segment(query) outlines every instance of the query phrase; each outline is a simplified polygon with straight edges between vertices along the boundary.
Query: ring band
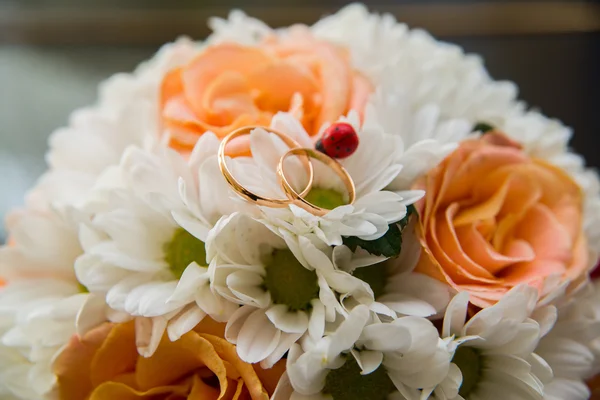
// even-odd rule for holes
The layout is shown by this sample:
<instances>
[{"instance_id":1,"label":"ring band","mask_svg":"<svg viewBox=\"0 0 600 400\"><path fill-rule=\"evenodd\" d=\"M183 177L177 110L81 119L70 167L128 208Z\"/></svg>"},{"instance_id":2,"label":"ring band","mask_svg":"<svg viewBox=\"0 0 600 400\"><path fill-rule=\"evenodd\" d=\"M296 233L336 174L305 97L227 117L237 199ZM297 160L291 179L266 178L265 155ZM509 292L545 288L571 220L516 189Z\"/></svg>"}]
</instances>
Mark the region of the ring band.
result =
<instances>
[{"instance_id":1,"label":"ring band","mask_svg":"<svg viewBox=\"0 0 600 400\"><path fill-rule=\"evenodd\" d=\"M229 170L226 163L225 149L228 143L233 139L237 137L249 134L255 129L260 128L279 137L290 149L300 149L301 145L285 134L274 129L263 126L246 126L235 130L226 136L221 142L218 153L218 161L220 170L228 183L240 196L259 205L271 207L286 207L291 203L289 196L285 199L274 199L261 196L252 192L239 183ZM307 155L303 163L305 166L309 176L309 180L306 188L302 191L301 196L306 195L310 190L312 186L314 175L313 165Z\"/></svg>"},{"instance_id":2,"label":"ring band","mask_svg":"<svg viewBox=\"0 0 600 400\"><path fill-rule=\"evenodd\" d=\"M342 180L347 190L349 198L348 204L352 204L355 200L356 194L355 186L351 177L344 167L338 162L332 158L321 152L313 149L305 148L292 148L281 157L277 168L277 172L281 186L292 203L314 215L321 216L332 210L319 207L311 203L304 199L305 193L298 194L290 184L287 179L284 172L284 162L286 158L292 155L303 155L319 160L334 170Z\"/></svg>"}]
</instances>

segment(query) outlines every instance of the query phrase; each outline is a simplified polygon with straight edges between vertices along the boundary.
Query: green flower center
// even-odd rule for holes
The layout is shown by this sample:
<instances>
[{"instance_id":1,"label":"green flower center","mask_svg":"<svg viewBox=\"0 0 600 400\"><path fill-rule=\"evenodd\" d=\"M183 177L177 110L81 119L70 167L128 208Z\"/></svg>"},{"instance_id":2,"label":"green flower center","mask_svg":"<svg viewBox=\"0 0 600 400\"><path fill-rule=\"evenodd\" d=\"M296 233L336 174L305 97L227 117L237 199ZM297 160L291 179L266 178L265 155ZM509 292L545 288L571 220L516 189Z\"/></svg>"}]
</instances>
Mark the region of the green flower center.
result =
<instances>
[{"instance_id":1,"label":"green flower center","mask_svg":"<svg viewBox=\"0 0 600 400\"><path fill-rule=\"evenodd\" d=\"M284 249L275 249L264 262L266 273L264 280L265 289L269 291L272 299L275 304L286 304L292 311L309 309L311 300L318 298L319 290L317 276L315 272L307 269L299 262L290 250Z\"/></svg>"},{"instance_id":2,"label":"green flower center","mask_svg":"<svg viewBox=\"0 0 600 400\"><path fill-rule=\"evenodd\" d=\"M490 131L494 130L494 127L491 125L485 122L480 122L475 124L472 130L475 131L479 131L483 133L486 133Z\"/></svg>"},{"instance_id":3,"label":"green flower center","mask_svg":"<svg viewBox=\"0 0 600 400\"><path fill-rule=\"evenodd\" d=\"M88 288L84 285L82 283L78 282L78 286L80 294L81 293L89 293L89 292Z\"/></svg>"},{"instance_id":4,"label":"green flower center","mask_svg":"<svg viewBox=\"0 0 600 400\"><path fill-rule=\"evenodd\" d=\"M356 361L353 357L348 357L346 361L342 367L331 371L327 374L325 386L323 392L332 396L333 400L385 400L391 392L395 390L393 383L382 366L371 373L366 375L361 375L361 370Z\"/></svg>"},{"instance_id":5,"label":"green flower center","mask_svg":"<svg viewBox=\"0 0 600 400\"><path fill-rule=\"evenodd\" d=\"M384 294L384 291L387 280L386 268L383 262L369 266L357 268L353 273L354 276L364 281L369 284L376 298Z\"/></svg>"},{"instance_id":6,"label":"green flower center","mask_svg":"<svg viewBox=\"0 0 600 400\"><path fill-rule=\"evenodd\" d=\"M313 187L309 192L304 198L304 199L313 204L319 207L331 210L339 206L347 204L342 193L332 189L328 189Z\"/></svg>"},{"instance_id":7,"label":"green flower center","mask_svg":"<svg viewBox=\"0 0 600 400\"><path fill-rule=\"evenodd\" d=\"M179 228L175 232L171 240L164 245L165 260L169 266L169 268L176 278L180 278L187 267L194 261L199 265L206 265L206 254L205 243L189 233L185 229Z\"/></svg>"},{"instance_id":8,"label":"green flower center","mask_svg":"<svg viewBox=\"0 0 600 400\"><path fill-rule=\"evenodd\" d=\"M481 357L478 350L470 347L464 347L464 346L457 349L452 360L460 369L463 376L463 380L459 392L461 396L466 398L476 387L481 377L482 372Z\"/></svg>"}]
</instances>

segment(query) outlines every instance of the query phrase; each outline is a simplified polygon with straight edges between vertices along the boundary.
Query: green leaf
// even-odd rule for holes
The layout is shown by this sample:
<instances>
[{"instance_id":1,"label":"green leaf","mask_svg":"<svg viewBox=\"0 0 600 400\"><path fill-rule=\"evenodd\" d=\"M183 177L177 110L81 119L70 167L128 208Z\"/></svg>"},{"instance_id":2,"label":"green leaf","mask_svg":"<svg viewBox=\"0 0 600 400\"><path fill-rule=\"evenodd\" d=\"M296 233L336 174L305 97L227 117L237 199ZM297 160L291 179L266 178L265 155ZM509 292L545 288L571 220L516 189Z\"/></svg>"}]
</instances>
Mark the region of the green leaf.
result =
<instances>
[{"instance_id":1,"label":"green leaf","mask_svg":"<svg viewBox=\"0 0 600 400\"><path fill-rule=\"evenodd\" d=\"M353 251L360 247L372 254L379 256L391 257L395 257L400 254L402 242L402 231L408 223L411 215L416 213L415 208L411 205L407 207L407 215L400 221L398 223L390 224L386 233L381 237L375 240L369 241L363 240L353 236L343 238L343 243Z\"/></svg>"},{"instance_id":2,"label":"green leaf","mask_svg":"<svg viewBox=\"0 0 600 400\"><path fill-rule=\"evenodd\" d=\"M411 215L413 215L413 214L418 216L417 213L416 208L412 204L407 207L407 213L405 217L400 221L399 220L400 228L402 231L408 224L410 220Z\"/></svg>"},{"instance_id":3,"label":"green leaf","mask_svg":"<svg viewBox=\"0 0 600 400\"><path fill-rule=\"evenodd\" d=\"M484 122L479 122L473 127L472 131L475 132L479 132L486 133L495 129L494 126Z\"/></svg>"}]
</instances>

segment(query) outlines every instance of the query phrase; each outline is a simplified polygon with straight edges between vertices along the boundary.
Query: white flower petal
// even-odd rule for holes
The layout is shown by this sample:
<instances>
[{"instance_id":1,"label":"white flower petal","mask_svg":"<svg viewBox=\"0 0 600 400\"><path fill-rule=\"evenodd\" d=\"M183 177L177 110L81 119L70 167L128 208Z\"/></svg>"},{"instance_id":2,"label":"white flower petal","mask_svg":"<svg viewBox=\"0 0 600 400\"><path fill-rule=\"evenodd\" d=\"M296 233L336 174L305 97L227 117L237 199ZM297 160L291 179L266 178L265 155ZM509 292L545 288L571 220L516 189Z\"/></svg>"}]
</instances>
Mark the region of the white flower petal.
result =
<instances>
[{"instance_id":1,"label":"white flower petal","mask_svg":"<svg viewBox=\"0 0 600 400\"><path fill-rule=\"evenodd\" d=\"M275 328L268 319L263 310L257 310L250 314L247 318L240 330L237 342L237 348L238 354L243 361L250 363L255 363L263 360L269 356L277 347L281 335L281 331Z\"/></svg>"}]
</instances>

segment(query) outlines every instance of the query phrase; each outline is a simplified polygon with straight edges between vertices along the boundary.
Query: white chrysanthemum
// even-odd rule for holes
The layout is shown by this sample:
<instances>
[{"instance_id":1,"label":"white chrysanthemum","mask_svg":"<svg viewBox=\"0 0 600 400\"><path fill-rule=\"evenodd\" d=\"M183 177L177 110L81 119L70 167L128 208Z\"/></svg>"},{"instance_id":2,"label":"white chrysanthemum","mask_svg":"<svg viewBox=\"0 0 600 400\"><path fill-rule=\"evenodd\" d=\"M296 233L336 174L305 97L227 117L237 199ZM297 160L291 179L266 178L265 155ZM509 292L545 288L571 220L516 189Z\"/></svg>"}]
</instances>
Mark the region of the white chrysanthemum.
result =
<instances>
[{"instance_id":1,"label":"white chrysanthemum","mask_svg":"<svg viewBox=\"0 0 600 400\"><path fill-rule=\"evenodd\" d=\"M537 309L533 314L537 301L537 291L533 288L522 284L509 292L495 305L482 310L467 320L467 314L469 303L467 292L461 292L453 298L447 308L443 324L442 335L453 353L452 363L459 369L453 367L449 376L443 383L422 393L415 392L406 397L409 400L426 398L431 392L435 399L443 400L496 399L544 399L544 384L552 380L552 371L544 359L534 352L542 335L552 328L557 310L551 306ZM462 384L459 378L462 374Z\"/></svg>"},{"instance_id":2,"label":"white chrysanthemum","mask_svg":"<svg viewBox=\"0 0 600 400\"><path fill-rule=\"evenodd\" d=\"M316 216L293 205L286 209L276 209L263 207L264 221L275 231L285 231L298 236L313 234L329 245L341 245L343 236L355 236L364 240L375 240L387 232L389 224L397 222L406 216L406 207L422 197L423 191L390 192L383 189L400 173L403 166L396 161L398 154L402 152L402 141L396 136L373 130L358 129L358 117L351 116L349 122L354 124L360 139L360 144L354 154L340 161L353 180L356 188L356 201L351 205L345 204L346 190L342 182L333 171L318 161L313 161L315 176L311 190L305 198L330 211L323 216ZM280 157L289 149L278 137L261 129L256 129L249 135L253 157L259 172L253 175L260 180L253 182L247 172L243 184L263 195L279 198L285 198L275 173ZM304 146L313 147L312 141L298 121L288 114L280 113L273 120L272 127L285 133ZM306 175L299 162L295 167L286 169L287 178L298 183ZM300 183L297 190L302 191Z\"/></svg>"},{"instance_id":3,"label":"white chrysanthemum","mask_svg":"<svg viewBox=\"0 0 600 400\"><path fill-rule=\"evenodd\" d=\"M301 346L295 343L288 356L286 371L294 391L291 396L292 400L309 399L331 399L336 400L361 399L378 392L377 398L384 398L389 394L395 392L404 393L421 388L435 386L447 375L451 356L433 324L424 318L412 317L402 317L387 323L380 322L369 310L366 306L360 305L353 309L346 318L333 330L317 341L306 338Z\"/></svg>"},{"instance_id":4,"label":"white chrysanthemum","mask_svg":"<svg viewBox=\"0 0 600 400\"><path fill-rule=\"evenodd\" d=\"M333 260L337 268L363 280L369 284L372 291L372 297L359 292L362 296L360 298L349 296L342 299L342 303L346 308L351 309L358 303L366 304L373 312L393 318L400 316L432 317L445 310L450 300L450 294L448 285L430 277L413 271L418 261L420 253L420 246L414 234L414 223L411 223L402 230L402 246L400 255L396 258L388 259L374 256L359 248L353 253L345 246L337 246L333 252Z\"/></svg>"},{"instance_id":5,"label":"white chrysanthemum","mask_svg":"<svg viewBox=\"0 0 600 400\"><path fill-rule=\"evenodd\" d=\"M43 213L28 211L12 216L9 220L11 244L0 250L0 275L8 280L8 284L0 289L0 385L21 399L39 399L51 390L55 381L51 366L53 358L77 331L90 328L105 320L106 314L102 300L87 293L77 280L74 271L75 259L82 251L78 238L77 224L83 217L72 211L61 213L50 210Z\"/></svg>"},{"instance_id":6,"label":"white chrysanthemum","mask_svg":"<svg viewBox=\"0 0 600 400\"><path fill-rule=\"evenodd\" d=\"M207 246L213 274L212 283L215 290L225 298L243 306L227 321L226 338L236 344L238 353L244 361L253 363L260 362L266 367L270 367L281 358L298 339L306 333L317 341L323 335L325 323L334 321L339 314L345 314L336 296L360 291L364 296L369 296L370 290L366 283L344 272L336 270L330 258L332 249L312 235L296 237L290 235L278 236L261 223L245 214L236 214L221 220L211 233Z\"/></svg>"},{"instance_id":7,"label":"white chrysanthemum","mask_svg":"<svg viewBox=\"0 0 600 400\"><path fill-rule=\"evenodd\" d=\"M599 371L598 364L598 357L600 353L600 292L596 285L590 283L584 287L573 297L569 299L558 307L558 318L554 327L540 342L535 352L545 359L553 370L553 380L545 386L545 400L584 400L589 398L590 392L584 381Z\"/></svg>"},{"instance_id":8,"label":"white chrysanthemum","mask_svg":"<svg viewBox=\"0 0 600 400\"><path fill-rule=\"evenodd\" d=\"M211 274L207 265L205 243L213 226L221 217L237 209L243 209L247 206L233 194L220 172L216 155L219 144L214 134L207 133L200 138L193 152L187 160L173 150L161 147L152 153L133 148L127 151L121 164L121 171L124 187L100 192L94 206L99 209L92 221L82 232L85 254L77 260L76 271L80 280L90 291L105 294L108 305L116 310L147 319L138 319L138 346L142 355L149 355L153 353L165 329L173 341L191 329L207 314L217 321L225 321L238 307L213 293L209 283Z\"/></svg>"},{"instance_id":9,"label":"white chrysanthemum","mask_svg":"<svg viewBox=\"0 0 600 400\"><path fill-rule=\"evenodd\" d=\"M160 85L165 74L171 69L188 61L197 54L198 45L187 39L181 39L176 42L165 45L152 59L142 64L131 74L116 74L100 85L98 104L77 110L71 115L69 126L59 129L52 134L49 141L50 149L46 157L50 168L28 195L28 203L35 208L46 208L49 203L62 204L80 204L84 201L90 189L98 184L98 180L108 173L110 167L117 165L125 149L131 145L149 147L159 139L159 103ZM110 180L112 176L105 178Z\"/></svg>"}]
</instances>

